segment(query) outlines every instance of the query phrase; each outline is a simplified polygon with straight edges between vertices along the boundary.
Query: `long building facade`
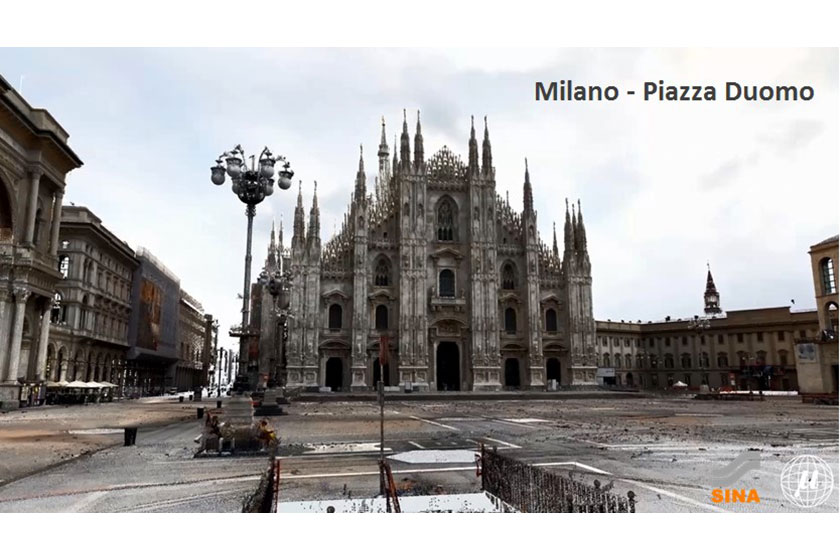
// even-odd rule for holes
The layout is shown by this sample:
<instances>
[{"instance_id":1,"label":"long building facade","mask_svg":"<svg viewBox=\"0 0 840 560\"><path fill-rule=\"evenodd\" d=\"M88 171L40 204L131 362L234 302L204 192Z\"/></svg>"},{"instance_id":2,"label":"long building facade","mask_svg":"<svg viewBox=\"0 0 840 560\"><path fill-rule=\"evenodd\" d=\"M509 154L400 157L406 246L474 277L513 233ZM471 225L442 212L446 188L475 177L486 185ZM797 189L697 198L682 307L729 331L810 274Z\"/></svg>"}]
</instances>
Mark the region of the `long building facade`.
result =
<instances>
[{"instance_id":1,"label":"long building facade","mask_svg":"<svg viewBox=\"0 0 840 560\"><path fill-rule=\"evenodd\" d=\"M566 209L563 252L559 251L555 232L551 247L540 239L531 180L526 160L522 212L516 211L497 193L490 138L486 122L480 151L474 125L470 129L467 163L445 146L427 159L418 113L415 136L411 139L405 118L392 160L383 119L374 192L369 193L363 157L359 161L354 190L343 223L335 237L322 245L316 184L307 227L302 191L298 195L290 250L275 248L274 265L286 263L288 305L280 317L288 324L288 338L280 355L267 344L277 368L283 368L287 387L329 387L333 390L371 390L382 380L385 385L425 390L459 390L544 389L552 380L562 386L594 386L596 362L591 270L581 206ZM274 300L264 296L254 304L264 308ZM276 329L269 337L279 342ZM271 275L263 274L263 285Z\"/></svg>"},{"instance_id":2,"label":"long building facade","mask_svg":"<svg viewBox=\"0 0 840 560\"><path fill-rule=\"evenodd\" d=\"M61 278L57 284L50 317L50 340L47 347L46 379L54 381L105 381L121 385L125 374L125 355L128 348L128 326L132 308L131 291L135 273L139 264L132 249L104 226L99 218L85 206L63 206L58 257L58 270Z\"/></svg>"},{"instance_id":3,"label":"long building facade","mask_svg":"<svg viewBox=\"0 0 840 560\"><path fill-rule=\"evenodd\" d=\"M29 386L45 379L51 312L56 286L60 279L57 260L62 203L67 173L83 164L68 145L68 134L46 110L32 107L0 76L0 407L17 407Z\"/></svg>"}]
</instances>

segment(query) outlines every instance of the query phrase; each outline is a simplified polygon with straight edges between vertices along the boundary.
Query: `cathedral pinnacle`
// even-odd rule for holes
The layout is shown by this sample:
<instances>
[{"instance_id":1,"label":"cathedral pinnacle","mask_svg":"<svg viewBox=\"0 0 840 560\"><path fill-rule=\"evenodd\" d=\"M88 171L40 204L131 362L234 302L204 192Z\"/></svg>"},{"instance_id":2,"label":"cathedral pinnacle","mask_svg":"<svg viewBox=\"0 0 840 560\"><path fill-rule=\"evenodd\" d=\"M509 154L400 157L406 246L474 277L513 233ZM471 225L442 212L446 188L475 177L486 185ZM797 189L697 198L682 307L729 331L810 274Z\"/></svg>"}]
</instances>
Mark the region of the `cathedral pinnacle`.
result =
<instances>
[{"instance_id":1,"label":"cathedral pinnacle","mask_svg":"<svg viewBox=\"0 0 840 560\"><path fill-rule=\"evenodd\" d=\"M580 200L578 198L578 215L577 224L578 228L576 232L576 238L579 243L581 252L587 250L587 245L585 228L583 220Z\"/></svg>"},{"instance_id":2,"label":"cathedral pinnacle","mask_svg":"<svg viewBox=\"0 0 840 560\"><path fill-rule=\"evenodd\" d=\"M523 202L524 212L528 214L532 214L534 210L533 203L533 196L528 166L527 158L525 158L525 180L523 188Z\"/></svg>"},{"instance_id":3,"label":"cathedral pinnacle","mask_svg":"<svg viewBox=\"0 0 840 560\"><path fill-rule=\"evenodd\" d=\"M355 193L357 201L363 200L365 196L366 186L366 178L364 168L363 149L363 145L360 144L360 154L359 165L356 178Z\"/></svg>"},{"instance_id":4,"label":"cathedral pinnacle","mask_svg":"<svg viewBox=\"0 0 840 560\"><path fill-rule=\"evenodd\" d=\"M383 157L387 158L389 154L389 148L386 140L385 119L382 115L381 124L381 136L378 155L381 159Z\"/></svg>"},{"instance_id":5,"label":"cathedral pinnacle","mask_svg":"<svg viewBox=\"0 0 840 560\"><path fill-rule=\"evenodd\" d=\"M416 131L414 139L414 164L415 170L419 172L422 170L424 162L424 155L423 138L421 130L420 113L418 109L417 114L417 118Z\"/></svg>"},{"instance_id":6,"label":"cathedral pinnacle","mask_svg":"<svg viewBox=\"0 0 840 560\"><path fill-rule=\"evenodd\" d=\"M556 233L556 222L553 222L553 245L552 249L554 257L557 258L559 257L559 252Z\"/></svg>"},{"instance_id":7,"label":"cathedral pinnacle","mask_svg":"<svg viewBox=\"0 0 840 560\"><path fill-rule=\"evenodd\" d=\"M404 118L401 138L400 155L400 166L404 169L409 170L411 166L410 155L410 140L408 130L406 112L404 108Z\"/></svg>"},{"instance_id":8,"label":"cathedral pinnacle","mask_svg":"<svg viewBox=\"0 0 840 560\"><path fill-rule=\"evenodd\" d=\"M707 263L707 270L706 289L704 295L704 304L705 302L704 310L707 315L712 315L721 313L719 293L715 285L708 262Z\"/></svg>"},{"instance_id":9,"label":"cathedral pinnacle","mask_svg":"<svg viewBox=\"0 0 840 560\"><path fill-rule=\"evenodd\" d=\"M469 144L469 160L468 167L472 175L477 175L479 170L478 151L474 125L474 117L471 115L471 126Z\"/></svg>"},{"instance_id":10,"label":"cathedral pinnacle","mask_svg":"<svg viewBox=\"0 0 840 560\"><path fill-rule=\"evenodd\" d=\"M302 193L302 181L299 181L299 188L293 226L293 247L299 242L303 240L305 235L304 230L304 211Z\"/></svg>"},{"instance_id":11,"label":"cathedral pinnacle","mask_svg":"<svg viewBox=\"0 0 840 560\"><path fill-rule=\"evenodd\" d=\"M489 130L487 120L487 115L484 118L484 137L482 147L482 173L489 176L492 172L492 156L491 145L489 137Z\"/></svg>"}]
</instances>

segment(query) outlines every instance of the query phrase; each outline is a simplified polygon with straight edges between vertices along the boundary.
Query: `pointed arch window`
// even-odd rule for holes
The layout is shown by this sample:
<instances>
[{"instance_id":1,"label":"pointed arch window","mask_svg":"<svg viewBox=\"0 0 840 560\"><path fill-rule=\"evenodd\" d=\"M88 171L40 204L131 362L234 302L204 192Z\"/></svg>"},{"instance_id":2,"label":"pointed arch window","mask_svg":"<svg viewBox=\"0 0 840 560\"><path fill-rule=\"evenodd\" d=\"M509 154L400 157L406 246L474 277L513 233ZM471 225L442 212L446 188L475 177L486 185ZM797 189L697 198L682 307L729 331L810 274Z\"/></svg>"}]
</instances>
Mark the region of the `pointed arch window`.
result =
<instances>
[{"instance_id":1,"label":"pointed arch window","mask_svg":"<svg viewBox=\"0 0 840 560\"><path fill-rule=\"evenodd\" d=\"M515 289L516 285L516 276L514 267L512 263L508 262L503 266L502 273L502 289L511 290Z\"/></svg>"},{"instance_id":2,"label":"pointed arch window","mask_svg":"<svg viewBox=\"0 0 840 560\"><path fill-rule=\"evenodd\" d=\"M390 286L391 282L391 273L389 260L385 256L378 258L374 272L374 285L384 287Z\"/></svg>"},{"instance_id":3,"label":"pointed arch window","mask_svg":"<svg viewBox=\"0 0 840 560\"><path fill-rule=\"evenodd\" d=\"M546 332L557 332L557 313L552 307L546 310L545 320L546 322Z\"/></svg>"},{"instance_id":4,"label":"pointed arch window","mask_svg":"<svg viewBox=\"0 0 840 560\"><path fill-rule=\"evenodd\" d=\"M505 331L509 334L515 334L517 329L516 326L516 311L511 307L505 308L504 319Z\"/></svg>"},{"instance_id":5,"label":"pointed arch window","mask_svg":"<svg viewBox=\"0 0 840 560\"><path fill-rule=\"evenodd\" d=\"M437 237L438 241L451 241L455 240L456 234L456 218L457 212L455 208L454 203L450 198L446 197L440 201L437 210Z\"/></svg>"},{"instance_id":6,"label":"pointed arch window","mask_svg":"<svg viewBox=\"0 0 840 560\"><path fill-rule=\"evenodd\" d=\"M328 328L333 329L342 329L342 317L343 311L341 305L337 304L332 304L329 308Z\"/></svg>"}]
</instances>

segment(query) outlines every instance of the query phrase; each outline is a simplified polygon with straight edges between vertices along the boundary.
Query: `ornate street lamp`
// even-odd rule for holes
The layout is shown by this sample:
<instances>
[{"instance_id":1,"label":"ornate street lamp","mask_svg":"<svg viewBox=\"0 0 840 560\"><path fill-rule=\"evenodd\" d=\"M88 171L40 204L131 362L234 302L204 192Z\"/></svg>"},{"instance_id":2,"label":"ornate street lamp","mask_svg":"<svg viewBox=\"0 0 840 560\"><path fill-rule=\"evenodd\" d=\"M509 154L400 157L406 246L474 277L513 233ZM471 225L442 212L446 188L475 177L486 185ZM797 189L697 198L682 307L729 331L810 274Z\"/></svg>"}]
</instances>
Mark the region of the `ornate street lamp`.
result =
<instances>
[{"instance_id":1,"label":"ornate street lamp","mask_svg":"<svg viewBox=\"0 0 840 560\"><path fill-rule=\"evenodd\" d=\"M249 340L257 334L250 329L249 319L251 265L251 255L253 220L256 213L256 206L274 191L275 164L282 161L282 167L277 173L277 186L283 190L289 189L294 174L284 156L274 156L267 147L262 150L257 163L253 155L247 158L241 146L237 145L233 150L223 153L216 161L216 165L211 167L211 181L216 185L223 185L227 176L231 176L232 190L242 202L246 204L247 228L247 238L243 295L242 321L241 326L230 330L230 336L240 338L239 365L239 373L237 381L237 390L242 391L251 386L251 381L248 377ZM250 159L250 168L246 163L246 159ZM246 382L248 387L242 387Z\"/></svg>"}]
</instances>

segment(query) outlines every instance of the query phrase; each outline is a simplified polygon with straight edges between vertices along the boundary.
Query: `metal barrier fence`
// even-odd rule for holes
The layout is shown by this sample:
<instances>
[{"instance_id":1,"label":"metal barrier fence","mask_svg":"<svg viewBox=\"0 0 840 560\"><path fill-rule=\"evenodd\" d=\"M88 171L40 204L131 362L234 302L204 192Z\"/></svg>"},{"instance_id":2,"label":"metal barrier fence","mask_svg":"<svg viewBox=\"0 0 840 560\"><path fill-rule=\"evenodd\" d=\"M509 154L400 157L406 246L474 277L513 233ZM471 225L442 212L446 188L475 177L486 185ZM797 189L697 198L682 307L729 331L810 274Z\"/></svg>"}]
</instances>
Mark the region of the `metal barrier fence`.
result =
<instances>
[{"instance_id":1,"label":"metal barrier fence","mask_svg":"<svg viewBox=\"0 0 840 560\"><path fill-rule=\"evenodd\" d=\"M591 486L558 473L539 468L499 454L495 448L491 450L482 446L481 455L481 465L482 489L500 499L521 512L540 513L635 513L634 493L629 491L626 498L612 493L606 488L602 489L600 482L596 480Z\"/></svg>"}]
</instances>

